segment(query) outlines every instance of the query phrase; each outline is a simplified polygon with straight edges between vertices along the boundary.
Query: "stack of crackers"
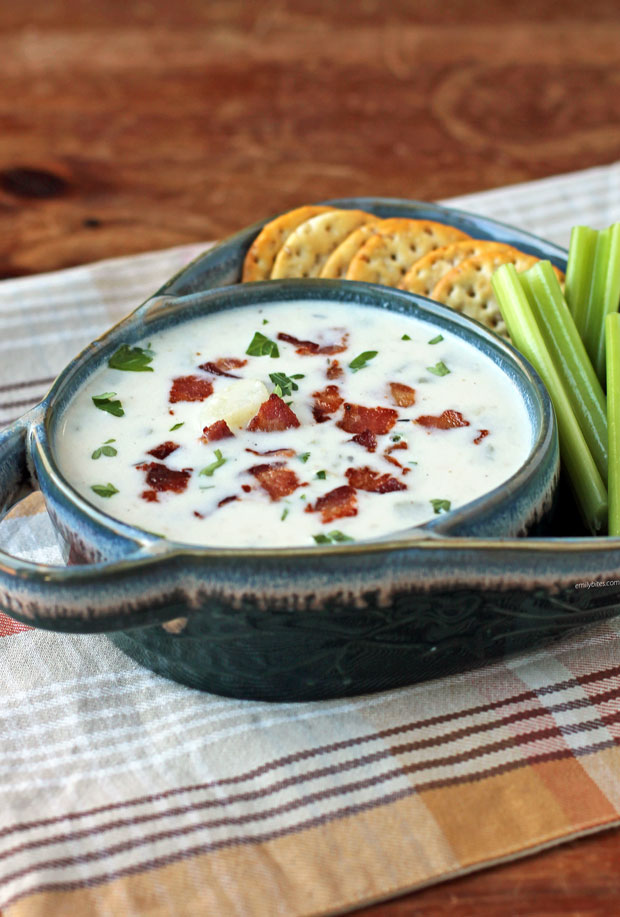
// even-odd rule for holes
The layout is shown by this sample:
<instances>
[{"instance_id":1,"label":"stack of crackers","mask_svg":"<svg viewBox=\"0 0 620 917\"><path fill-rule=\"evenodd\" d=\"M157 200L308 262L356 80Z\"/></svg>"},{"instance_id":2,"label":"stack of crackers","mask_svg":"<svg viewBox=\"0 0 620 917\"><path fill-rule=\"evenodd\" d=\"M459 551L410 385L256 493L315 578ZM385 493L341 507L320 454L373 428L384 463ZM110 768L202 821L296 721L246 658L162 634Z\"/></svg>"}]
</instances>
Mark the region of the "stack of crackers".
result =
<instances>
[{"instance_id":1,"label":"stack of crackers","mask_svg":"<svg viewBox=\"0 0 620 917\"><path fill-rule=\"evenodd\" d=\"M400 218L381 219L365 211L324 206L302 206L278 217L265 225L250 248L245 259L242 277L243 282L285 278L321 278L342 279L384 284L431 298L479 321L500 335L508 335L491 287L491 274L503 263L513 263L518 271L524 271L539 260L507 244L473 238L457 228L435 221Z\"/></svg>"}]
</instances>

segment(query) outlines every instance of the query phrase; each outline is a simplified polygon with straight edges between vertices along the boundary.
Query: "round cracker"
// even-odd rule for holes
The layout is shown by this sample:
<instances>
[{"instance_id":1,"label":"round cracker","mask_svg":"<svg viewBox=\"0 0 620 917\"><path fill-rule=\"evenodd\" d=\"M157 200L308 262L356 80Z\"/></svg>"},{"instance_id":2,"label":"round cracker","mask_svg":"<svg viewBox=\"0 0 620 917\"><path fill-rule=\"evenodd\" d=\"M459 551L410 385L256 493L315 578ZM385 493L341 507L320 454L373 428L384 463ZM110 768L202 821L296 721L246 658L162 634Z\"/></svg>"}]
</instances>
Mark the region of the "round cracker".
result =
<instances>
[{"instance_id":1,"label":"round cracker","mask_svg":"<svg viewBox=\"0 0 620 917\"><path fill-rule=\"evenodd\" d=\"M244 262L242 277L243 282L266 280L270 278L271 272L278 253L288 236L302 223L314 216L335 209L327 206L311 205L306 205L284 213L267 223L259 233L247 253Z\"/></svg>"},{"instance_id":2,"label":"round cracker","mask_svg":"<svg viewBox=\"0 0 620 917\"><path fill-rule=\"evenodd\" d=\"M491 280L492 274L501 264L512 263L518 272L525 271L534 265L539 259L509 246L505 246L494 251L472 257L463 261L443 276L432 291L431 298L477 320L495 332L507 338L507 329L492 289ZM554 268L559 279L563 280L563 275L558 269Z\"/></svg>"},{"instance_id":3,"label":"round cracker","mask_svg":"<svg viewBox=\"0 0 620 917\"><path fill-rule=\"evenodd\" d=\"M375 228L375 232L366 242L353 258L345 279L378 283L390 286L398 286L413 263L428 252L451 243L469 238L467 234L453 227L435 221L400 218L392 218L381 221Z\"/></svg>"},{"instance_id":4,"label":"round cracker","mask_svg":"<svg viewBox=\"0 0 620 917\"><path fill-rule=\"evenodd\" d=\"M429 252L413 264L401 282L400 289L428 297L444 275L463 261L469 258L499 249L509 249L512 253L513 247L503 243L472 238L453 243L433 250Z\"/></svg>"},{"instance_id":5,"label":"round cracker","mask_svg":"<svg viewBox=\"0 0 620 917\"><path fill-rule=\"evenodd\" d=\"M271 279L278 279L300 277L318 277L326 261L340 243L358 227L374 219L372 214L359 210L336 209L315 216L301 223L286 239L275 260L271 275Z\"/></svg>"},{"instance_id":6,"label":"round cracker","mask_svg":"<svg viewBox=\"0 0 620 917\"><path fill-rule=\"evenodd\" d=\"M320 274L320 278L337 279L343 279L346 275L352 258L374 232L377 224L382 221L374 216L371 220L362 225L348 236L344 240L330 256L327 260Z\"/></svg>"}]
</instances>

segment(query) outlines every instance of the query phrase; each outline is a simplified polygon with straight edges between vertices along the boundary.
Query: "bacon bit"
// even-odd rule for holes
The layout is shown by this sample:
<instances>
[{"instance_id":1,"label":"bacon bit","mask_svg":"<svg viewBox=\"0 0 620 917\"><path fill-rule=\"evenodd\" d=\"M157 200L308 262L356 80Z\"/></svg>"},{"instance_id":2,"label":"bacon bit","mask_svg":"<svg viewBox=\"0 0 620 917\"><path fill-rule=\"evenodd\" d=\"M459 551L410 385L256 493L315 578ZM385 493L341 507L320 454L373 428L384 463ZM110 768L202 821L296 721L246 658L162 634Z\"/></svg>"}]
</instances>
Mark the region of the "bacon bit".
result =
<instances>
[{"instance_id":1,"label":"bacon bit","mask_svg":"<svg viewBox=\"0 0 620 917\"><path fill-rule=\"evenodd\" d=\"M401 441L390 446L384 451L388 456L392 451L406 449L408 448L407 442Z\"/></svg>"},{"instance_id":2,"label":"bacon bit","mask_svg":"<svg viewBox=\"0 0 620 917\"><path fill-rule=\"evenodd\" d=\"M235 358L221 358L213 362L207 362L199 366L199 369L212 374L236 379L240 377L227 371L227 370L241 368L247 364L247 360Z\"/></svg>"},{"instance_id":3,"label":"bacon bit","mask_svg":"<svg viewBox=\"0 0 620 917\"><path fill-rule=\"evenodd\" d=\"M183 492L187 487L190 476L193 469L184 469L179 471L173 470L162 464L154 462L140 464L136 466L139 470L146 472L146 483L152 490L146 491L141 496L146 500L152 502L157 502L157 492L170 491L177 493Z\"/></svg>"},{"instance_id":4,"label":"bacon bit","mask_svg":"<svg viewBox=\"0 0 620 917\"><path fill-rule=\"evenodd\" d=\"M272 500L275 501L294 492L301 484L295 472L285 467L283 462L278 463L255 465L247 471L257 479L259 483L267 492Z\"/></svg>"},{"instance_id":5,"label":"bacon bit","mask_svg":"<svg viewBox=\"0 0 620 917\"><path fill-rule=\"evenodd\" d=\"M329 385L322 391L314 392L312 396L315 400L315 405L313 408L313 415L317 423L321 423L326 422L331 414L338 410L344 401L340 394L338 387L335 385Z\"/></svg>"},{"instance_id":6,"label":"bacon bit","mask_svg":"<svg viewBox=\"0 0 620 917\"><path fill-rule=\"evenodd\" d=\"M197 511L193 511L194 516L195 516L198 518L203 519L205 518L204 515Z\"/></svg>"},{"instance_id":7,"label":"bacon bit","mask_svg":"<svg viewBox=\"0 0 620 917\"><path fill-rule=\"evenodd\" d=\"M169 398L170 403L203 401L213 393L213 386L212 382L194 375L184 376L174 380L170 393Z\"/></svg>"},{"instance_id":8,"label":"bacon bit","mask_svg":"<svg viewBox=\"0 0 620 917\"><path fill-rule=\"evenodd\" d=\"M217 507L221 507L231 502L239 500L239 497L235 495L232 495L225 498L218 502Z\"/></svg>"},{"instance_id":9,"label":"bacon bit","mask_svg":"<svg viewBox=\"0 0 620 917\"><path fill-rule=\"evenodd\" d=\"M376 451L377 443L375 434L368 430L366 430L362 433L357 434L350 440L359 444L365 448L371 453Z\"/></svg>"},{"instance_id":10,"label":"bacon bit","mask_svg":"<svg viewBox=\"0 0 620 917\"><path fill-rule=\"evenodd\" d=\"M250 485L244 484L241 487L242 490L246 493L247 493L251 492L252 488Z\"/></svg>"},{"instance_id":11,"label":"bacon bit","mask_svg":"<svg viewBox=\"0 0 620 917\"><path fill-rule=\"evenodd\" d=\"M396 422L398 415L395 410L387 408L368 408L356 404L344 403L344 418L336 424L337 426L349 433L361 434L368 431L374 434L382 435L388 433Z\"/></svg>"},{"instance_id":12,"label":"bacon bit","mask_svg":"<svg viewBox=\"0 0 620 917\"><path fill-rule=\"evenodd\" d=\"M308 340L304 341L285 333L278 333L277 339L292 344L297 347L296 353L302 355L324 354L329 355L340 353L347 349L348 343L348 334L344 333L340 344L336 344L320 346L318 343Z\"/></svg>"},{"instance_id":13,"label":"bacon bit","mask_svg":"<svg viewBox=\"0 0 620 917\"><path fill-rule=\"evenodd\" d=\"M339 360L333 360L328 366L326 371L326 375L329 380L337 379L343 375L344 371L340 365Z\"/></svg>"},{"instance_id":14,"label":"bacon bit","mask_svg":"<svg viewBox=\"0 0 620 917\"><path fill-rule=\"evenodd\" d=\"M415 403L416 397L416 393L414 389L404 383L392 382L389 385L394 403L401 407L410 407Z\"/></svg>"},{"instance_id":15,"label":"bacon bit","mask_svg":"<svg viewBox=\"0 0 620 917\"><path fill-rule=\"evenodd\" d=\"M382 494L407 489L406 485L396 479L388 473L383 474L367 466L360 468L349 468L345 473L350 486L356 489Z\"/></svg>"},{"instance_id":16,"label":"bacon bit","mask_svg":"<svg viewBox=\"0 0 620 917\"><path fill-rule=\"evenodd\" d=\"M293 457L296 455L296 451L294 449L286 448L275 449L262 452L246 447L245 451L258 456L265 456L278 455L286 457Z\"/></svg>"},{"instance_id":17,"label":"bacon bit","mask_svg":"<svg viewBox=\"0 0 620 917\"><path fill-rule=\"evenodd\" d=\"M460 412L449 409L443 412L440 416L427 415L423 415L417 418L414 422L425 427L446 430L454 428L470 426L470 424L463 416Z\"/></svg>"},{"instance_id":18,"label":"bacon bit","mask_svg":"<svg viewBox=\"0 0 620 917\"><path fill-rule=\"evenodd\" d=\"M213 442L226 438L234 437L225 420L219 420L208 426L204 426L201 440L205 443Z\"/></svg>"},{"instance_id":19,"label":"bacon bit","mask_svg":"<svg viewBox=\"0 0 620 917\"><path fill-rule=\"evenodd\" d=\"M179 445L172 441L166 441L153 449L149 450L147 454L151 455L162 461L179 448Z\"/></svg>"},{"instance_id":20,"label":"bacon bit","mask_svg":"<svg viewBox=\"0 0 620 917\"><path fill-rule=\"evenodd\" d=\"M395 458L388 454L387 449L383 456L387 462L389 462L397 467L402 470L403 475L408 474L410 469L406 468Z\"/></svg>"},{"instance_id":21,"label":"bacon bit","mask_svg":"<svg viewBox=\"0 0 620 917\"><path fill-rule=\"evenodd\" d=\"M150 502L158 502L158 496L155 490L146 490L142 492L141 496L145 501Z\"/></svg>"},{"instance_id":22,"label":"bacon bit","mask_svg":"<svg viewBox=\"0 0 620 917\"><path fill-rule=\"evenodd\" d=\"M479 432L478 436L474 438L473 442L475 443L473 444L480 444L483 439L488 435L489 435L489 430L485 429L480 429Z\"/></svg>"},{"instance_id":23,"label":"bacon bit","mask_svg":"<svg viewBox=\"0 0 620 917\"><path fill-rule=\"evenodd\" d=\"M321 512L323 523L328 523L340 518L357 515L357 497L353 487L347 485L343 485L330 491L317 499L315 505L308 505L305 510L307 512Z\"/></svg>"},{"instance_id":24,"label":"bacon bit","mask_svg":"<svg viewBox=\"0 0 620 917\"><path fill-rule=\"evenodd\" d=\"M300 422L294 413L279 396L274 393L270 395L269 399L261 404L258 412L251 420L247 427L248 431L275 432L295 428L300 426Z\"/></svg>"}]
</instances>

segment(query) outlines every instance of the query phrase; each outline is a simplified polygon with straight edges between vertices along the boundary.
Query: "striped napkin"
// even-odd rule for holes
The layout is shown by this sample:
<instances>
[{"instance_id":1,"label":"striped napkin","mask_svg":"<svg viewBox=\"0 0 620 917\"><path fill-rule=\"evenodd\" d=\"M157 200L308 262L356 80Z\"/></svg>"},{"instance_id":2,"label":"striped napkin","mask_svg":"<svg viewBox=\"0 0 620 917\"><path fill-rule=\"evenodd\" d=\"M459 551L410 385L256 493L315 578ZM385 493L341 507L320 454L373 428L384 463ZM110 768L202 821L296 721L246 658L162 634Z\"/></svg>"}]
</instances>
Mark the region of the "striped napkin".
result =
<instances>
[{"instance_id":1,"label":"striped napkin","mask_svg":"<svg viewBox=\"0 0 620 917\"><path fill-rule=\"evenodd\" d=\"M471 672L379 695L308 704L272 704L225 699L180 686L137 666L102 636L61 635L23 628L0 614L0 777L3 789L0 816L0 906L4 917L64 915L181 915L261 916L333 914L532 852L620 822L620 623L608 622L556 646ZM82 346L143 299L205 246L191 246L0 283L0 426L8 424L42 396L55 374ZM455 199L446 203L510 222L565 245L574 222L601 228L620 218L620 163L607 167ZM62 555L40 497L33 494L0 525L0 544L11 553L45 563L62 563Z\"/></svg>"}]
</instances>

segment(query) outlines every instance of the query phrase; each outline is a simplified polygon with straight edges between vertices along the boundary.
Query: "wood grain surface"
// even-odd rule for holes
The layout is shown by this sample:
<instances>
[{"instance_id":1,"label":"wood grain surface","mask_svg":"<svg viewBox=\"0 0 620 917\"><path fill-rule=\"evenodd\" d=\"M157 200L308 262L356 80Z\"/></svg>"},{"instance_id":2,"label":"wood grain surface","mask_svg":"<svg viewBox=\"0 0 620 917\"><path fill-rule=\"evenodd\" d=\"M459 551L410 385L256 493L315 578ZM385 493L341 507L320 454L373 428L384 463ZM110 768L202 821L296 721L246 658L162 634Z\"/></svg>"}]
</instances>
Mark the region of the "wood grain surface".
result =
<instances>
[{"instance_id":1,"label":"wood grain surface","mask_svg":"<svg viewBox=\"0 0 620 917\"><path fill-rule=\"evenodd\" d=\"M106 0L98 3L81 0L0 1L0 278L36 273L112 256L219 238L261 218L307 201L361 194L436 199L606 163L620 158L620 13L617 0L522 0L518 3L477 0L448 1L314 0L248 2L243 0ZM358 911L362 917L412 917L416 915L610 915L620 913L620 832L609 832Z\"/></svg>"}]
</instances>

